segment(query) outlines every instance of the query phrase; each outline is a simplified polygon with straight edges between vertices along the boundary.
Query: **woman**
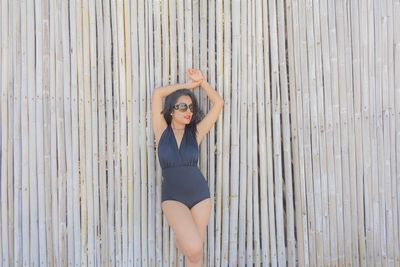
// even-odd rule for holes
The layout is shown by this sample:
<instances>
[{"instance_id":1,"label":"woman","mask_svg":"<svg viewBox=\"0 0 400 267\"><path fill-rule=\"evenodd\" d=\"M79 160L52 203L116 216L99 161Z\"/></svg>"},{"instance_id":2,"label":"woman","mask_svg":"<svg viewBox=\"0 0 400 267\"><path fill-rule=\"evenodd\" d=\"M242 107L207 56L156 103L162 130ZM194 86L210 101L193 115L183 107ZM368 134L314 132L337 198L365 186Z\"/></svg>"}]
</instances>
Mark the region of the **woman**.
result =
<instances>
[{"instance_id":1,"label":"woman","mask_svg":"<svg viewBox=\"0 0 400 267\"><path fill-rule=\"evenodd\" d=\"M223 99L207 82L200 71L195 69L187 69L187 75L191 81L184 84L178 84L156 88L152 96L152 121L163 178L162 187L162 209L168 223L173 228L177 248L185 255L186 266L202 266L203 242L205 238L206 230L209 221L212 202L207 182L197 165L198 161L198 152L200 143L215 123L224 105ZM213 105L207 115L203 117L196 98L191 89L195 88L200 85L207 94ZM163 97L166 97L164 107L162 103Z\"/></svg>"}]
</instances>

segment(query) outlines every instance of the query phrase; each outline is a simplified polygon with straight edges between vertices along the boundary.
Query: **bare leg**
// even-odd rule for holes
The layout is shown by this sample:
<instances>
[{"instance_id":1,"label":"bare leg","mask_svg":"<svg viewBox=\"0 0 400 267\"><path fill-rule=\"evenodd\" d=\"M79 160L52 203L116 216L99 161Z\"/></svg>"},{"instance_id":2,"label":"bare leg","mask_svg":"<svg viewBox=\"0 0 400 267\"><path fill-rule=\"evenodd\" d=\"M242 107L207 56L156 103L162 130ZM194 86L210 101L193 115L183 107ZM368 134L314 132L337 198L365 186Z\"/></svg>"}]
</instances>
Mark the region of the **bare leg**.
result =
<instances>
[{"instance_id":1,"label":"bare leg","mask_svg":"<svg viewBox=\"0 0 400 267\"><path fill-rule=\"evenodd\" d=\"M173 200L167 200L162 202L162 206L163 212L167 220L169 225L172 227L177 240L181 251L184 255L187 261L187 267L194 267L201 266L202 250L202 239L197 228L196 222L194 221L191 213L187 206L180 202Z\"/></svg>"},{"instance_id":2,"label":"bare leg","mask_svg":"<svg viewBox=\"0 0 400 267\"><path fill-rule=\"evenodd\" d=\"M210 198L202 201L193 206L191 210L190 209L193 218L195 222L201 238L202 242L202 248L204 243L207 226L209 222L210 214L212 206L212 199ZM201 261L200 259L199 265L194 265L197 266L203 266L203 257L201 257Z\"/></svg>"}]
</instances>

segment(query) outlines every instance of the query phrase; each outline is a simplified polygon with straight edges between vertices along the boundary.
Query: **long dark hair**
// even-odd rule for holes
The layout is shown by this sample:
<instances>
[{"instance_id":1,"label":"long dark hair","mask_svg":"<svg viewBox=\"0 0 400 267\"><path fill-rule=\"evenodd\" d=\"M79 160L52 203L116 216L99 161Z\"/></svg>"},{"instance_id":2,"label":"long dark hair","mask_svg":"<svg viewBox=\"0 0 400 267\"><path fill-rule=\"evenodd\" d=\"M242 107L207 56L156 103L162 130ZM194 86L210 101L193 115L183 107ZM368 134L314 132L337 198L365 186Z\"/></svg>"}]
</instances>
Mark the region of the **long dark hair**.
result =
<instances>
[{"instance_id":1,"label":"long dark hair","mask_svg":"<svg viewBox=\"0 0 400 267\"><path fill-rule=\"evenodd\" d=\"M190 123L185 127L191 130L195 137L197 134L197 124L204 118L204 114L202 110L200 108L196 97L192 91L188 89L180 89L175 91L167 96L166 95L164 106L162 113L168 125L170 125L172 120L172 116L170 115L174 109L174 107L173 107L177 102L178 98L183 95L186 95L190 97L192 101L193 109L193 114Z\"/></svg>"}]
</instances>

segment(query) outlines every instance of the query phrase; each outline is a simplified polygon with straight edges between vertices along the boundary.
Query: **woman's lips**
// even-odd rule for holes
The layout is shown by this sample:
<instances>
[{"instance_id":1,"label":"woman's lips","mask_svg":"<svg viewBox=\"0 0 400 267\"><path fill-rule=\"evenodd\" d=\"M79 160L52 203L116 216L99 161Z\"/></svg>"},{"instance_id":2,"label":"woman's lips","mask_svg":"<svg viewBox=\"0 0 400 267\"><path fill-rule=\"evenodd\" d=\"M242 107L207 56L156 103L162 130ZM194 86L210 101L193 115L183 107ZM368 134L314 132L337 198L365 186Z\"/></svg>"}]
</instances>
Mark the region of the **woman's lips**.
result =
<instances>
[{"instance_id":1,"label":"woman's lips","mask_svg":"<svg viewBox=\"0 0 400 267\"><path fill-rule=\"evenodd\" d=\"M183 116L187 119L190 120L191 118L191 116Z\"/></svg>"}]
</instances>

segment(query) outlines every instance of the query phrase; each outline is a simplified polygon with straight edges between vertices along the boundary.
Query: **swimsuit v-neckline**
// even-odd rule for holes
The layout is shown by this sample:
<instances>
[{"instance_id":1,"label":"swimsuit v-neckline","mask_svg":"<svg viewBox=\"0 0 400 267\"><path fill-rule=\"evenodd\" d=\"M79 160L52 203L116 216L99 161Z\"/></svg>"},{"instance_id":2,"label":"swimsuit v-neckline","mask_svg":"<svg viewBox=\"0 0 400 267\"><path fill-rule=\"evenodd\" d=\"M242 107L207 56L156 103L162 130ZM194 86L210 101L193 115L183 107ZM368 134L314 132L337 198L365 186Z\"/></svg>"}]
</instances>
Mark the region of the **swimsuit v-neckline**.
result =
<instances>
[{"instance_id":1,"label":"swimsuit v-neckline","mask_svg":"<svg viewBox=\"0 0 400 267\"><path fill-rule=\"evenodd\" d=\"M178 142L177 140L174 132L171 125L169 125L172 132L173 137L175 142L176 147L179 152L181 151L181 149L184 139L186 132L186 126L185 126L183 135L180 143L178 147Z\"/></svg>"}]
</instances>

